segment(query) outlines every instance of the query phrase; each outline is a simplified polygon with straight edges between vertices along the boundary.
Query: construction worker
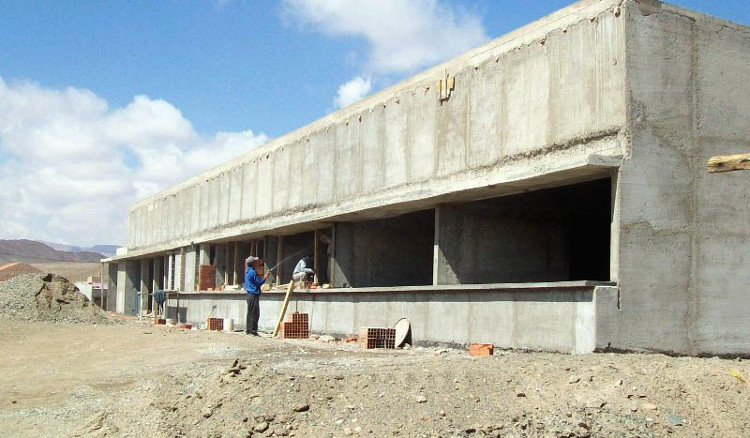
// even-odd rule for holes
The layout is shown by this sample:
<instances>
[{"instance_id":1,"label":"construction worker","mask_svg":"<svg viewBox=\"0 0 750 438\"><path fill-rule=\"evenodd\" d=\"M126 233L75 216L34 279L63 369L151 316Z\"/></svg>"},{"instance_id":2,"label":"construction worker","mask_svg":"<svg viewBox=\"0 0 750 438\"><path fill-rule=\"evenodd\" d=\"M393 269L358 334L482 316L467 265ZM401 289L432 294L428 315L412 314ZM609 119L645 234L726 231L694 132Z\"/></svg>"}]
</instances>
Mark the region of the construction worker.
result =
<instances>
[{"instance_id":1,"label":"construction worker","mask_svg":"<svg viewBox=\"0 0 750 438\"><path fill-rule=\"evenodd\" d=\"M260 257L249 256L246 260L245 284L247 307L245 333L248 335L258 336L258 323L260 314L259 307L259 300L261 292L261 288L270 274L270 270L265 270L263 261ZM259 273L264 276L261 277Z\"/></svg>"},{"instance_id":2,"label":"construction worker","mask_svg":"<svg viewBox=\"0 0 750 438\"><path fill-rule=\"evenodd\" d=\"M312 268L313 264L309 256L305 256L296 265L293 271L292 280L296 282L300 282L304 285L309 287L309 286L313 281L315 273Z\"/></svg>"}]
</instances>

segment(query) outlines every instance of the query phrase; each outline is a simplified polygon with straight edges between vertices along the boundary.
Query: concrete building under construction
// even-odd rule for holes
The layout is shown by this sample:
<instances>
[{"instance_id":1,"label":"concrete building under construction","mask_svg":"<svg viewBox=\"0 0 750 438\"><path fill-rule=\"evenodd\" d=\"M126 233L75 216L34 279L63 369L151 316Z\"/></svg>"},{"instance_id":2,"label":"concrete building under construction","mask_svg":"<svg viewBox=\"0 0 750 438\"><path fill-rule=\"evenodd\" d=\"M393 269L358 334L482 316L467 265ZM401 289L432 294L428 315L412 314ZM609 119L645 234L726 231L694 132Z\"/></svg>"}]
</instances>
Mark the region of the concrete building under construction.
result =
<instances>
[{"instance_id":1,"label":"concrete building under construction","mask_svg":"<svg viewBox=\"0 0 750 438\"><path fill-rule=\"evenodd\" d=\"M212 314L244 322L243 261L250 254L262 256L274 269L275 284L288 283L296 261L305 254L313 259L320 281L333 287L295 293L292 308L309 314L311 331L336 334L356 333L363 326L392 326L401 316L411 319L414 342L462 344L486 341L500 347L587 353L599 349L665 351L686 354L750 354L750 176L745 171L710 176L704 168L709 157L750 151L750 28L663 3L649 0L585 0L493 41L131 206L127 250L109 259L109 300L119 312L129 314L150 308L154 289L176 290L166 305L180 321L198 324ZM273 329L285 291L263 293L260 326Z\"/></svg>"}]
</instances>

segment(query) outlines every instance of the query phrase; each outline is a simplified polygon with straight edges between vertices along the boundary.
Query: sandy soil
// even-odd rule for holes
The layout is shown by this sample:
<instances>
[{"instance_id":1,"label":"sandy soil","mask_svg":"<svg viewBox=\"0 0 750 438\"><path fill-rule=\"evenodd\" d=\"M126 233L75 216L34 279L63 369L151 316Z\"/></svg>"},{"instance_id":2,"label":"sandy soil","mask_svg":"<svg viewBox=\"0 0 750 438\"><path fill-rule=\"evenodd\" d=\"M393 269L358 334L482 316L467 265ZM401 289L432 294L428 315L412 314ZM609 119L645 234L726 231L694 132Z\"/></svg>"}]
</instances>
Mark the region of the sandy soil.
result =
<instances>
[{"instance_id":1,"label":"sandy soil","mask_svg":"<svg viewBox=\"0 0 750 438\"><path fill-rule=\"evenodd\" d=\"M108 325L72 325L31 322L0 321L0 428L6 436L22 437L59 436L228 436L526 436L530 437L663 436L747 436L750 429L750 387L731 373L750 377L750 361L710 358L676 358L659 355L598 354L575 356L541 353L497 352L494 357L470 358L463 350L429 349L360 351L355 344L309 340L298 341L248 337L240 334L184 330L151 326L131 321Z\"/></svg>"}]
</instances>

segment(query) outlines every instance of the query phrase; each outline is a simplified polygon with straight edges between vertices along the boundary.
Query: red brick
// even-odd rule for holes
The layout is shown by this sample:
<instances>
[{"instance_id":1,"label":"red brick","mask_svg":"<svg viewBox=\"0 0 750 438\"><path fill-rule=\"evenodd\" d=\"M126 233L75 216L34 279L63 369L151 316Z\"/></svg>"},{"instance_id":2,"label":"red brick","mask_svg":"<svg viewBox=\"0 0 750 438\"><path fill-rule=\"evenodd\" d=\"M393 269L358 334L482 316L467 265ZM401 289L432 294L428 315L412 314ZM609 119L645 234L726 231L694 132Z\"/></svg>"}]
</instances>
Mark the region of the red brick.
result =
<instances>
[{"instance_id":1,"label":"red brick","mask_svg":"<svg viewBox=\"0 0 750 438\"><path fill-rule=\"evenodd\" d=\"M469 347L469 356L490 356L494 354L494 344L476 343L472 343Z\"/></svg>"}]
</instances>

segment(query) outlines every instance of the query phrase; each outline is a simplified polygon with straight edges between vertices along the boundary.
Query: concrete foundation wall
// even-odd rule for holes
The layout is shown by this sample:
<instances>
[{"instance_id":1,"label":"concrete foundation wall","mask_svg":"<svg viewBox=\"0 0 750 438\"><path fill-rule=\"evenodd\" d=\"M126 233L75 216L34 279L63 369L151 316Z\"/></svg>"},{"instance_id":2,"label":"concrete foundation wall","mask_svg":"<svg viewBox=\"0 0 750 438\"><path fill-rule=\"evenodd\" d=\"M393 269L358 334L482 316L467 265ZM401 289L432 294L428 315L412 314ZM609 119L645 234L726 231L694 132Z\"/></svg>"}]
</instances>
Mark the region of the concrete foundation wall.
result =
<instances>
[{"instance_id":1,"label":"concrete foundation wall","mask_svg":"<svg viewBox=\"0 0 750 438\"><path fill-rule=\"evenodd\" d=\"M639 4L627 3L627 32L630 148L620 170L617 199L620 226L619 245L619 280L621 287L621 309L617 317L601 329L609 330L613 345L620 348L667 351L689 354L709 354L746 353L750 350L750 316L743 310L747 308L746 286L750 280L750 179L745 175L708 175L705 169L709 156L745 152L750 146L750 92L745 85L750 82L750 31L730 23L655 2L643 2Z\"/></svg>"},{"instance_id":2,"label":"concrete foundation wall","mask_svg":"<svg viewBox=\"0 0 750 438\"><path fill-rule=\"evenodd\" d=\"M412 326L412 341L418 344L438 343L464 345L473 342L493 343L500 348L513 348L558 351L570 353L585 353L593 351L599 346L596 330L596 317L606 317L615 311L617 288L571 283L532 284L520 286L489 285L485 288L467 288L432 290L413 287L409 288L367 289L351 292L340 290L321 293L295 293L287 312L299 311L310 315L311 332L345 335L359 332L359 327L391 327L402 317L408 317ZM246 306L243 294L208 293L196 295L190 294L180 296L180 304L189 323L198 324L204 321L215 304L214 317L232 318L237 329L243 329ZM261 300L261 316L259 326L267 331L274 329L284 297L283 293L263 293ZM176 305L176 300L170 300L170 305Z\"/></svg>"},{"instance_id":3,"label":"concrete foundation wall","mask_svg":"<svg viewBox=\"0 0 750 438\"><path fill-rule=\"evenodd\" d=\"M497 185L589 165L592 153L622 154L620 132L625 122L623 23L612 2L584 1L331 115L204 174L132 206L129 219L129 250L146 252L239 235L261 234L270 230L312 224L362 210L385 208L396 204L427 203L432 205L413 206L414 211L433 207L442 197L477 189L492 192ZM457 81L449 99L440 101L436 83L446 72Z\"/></svg>"}]
</instances>

